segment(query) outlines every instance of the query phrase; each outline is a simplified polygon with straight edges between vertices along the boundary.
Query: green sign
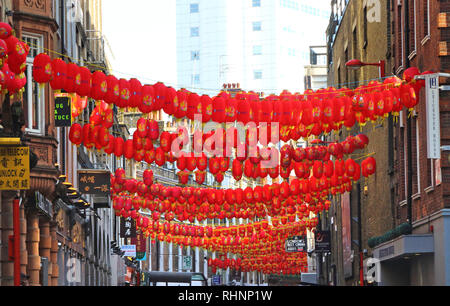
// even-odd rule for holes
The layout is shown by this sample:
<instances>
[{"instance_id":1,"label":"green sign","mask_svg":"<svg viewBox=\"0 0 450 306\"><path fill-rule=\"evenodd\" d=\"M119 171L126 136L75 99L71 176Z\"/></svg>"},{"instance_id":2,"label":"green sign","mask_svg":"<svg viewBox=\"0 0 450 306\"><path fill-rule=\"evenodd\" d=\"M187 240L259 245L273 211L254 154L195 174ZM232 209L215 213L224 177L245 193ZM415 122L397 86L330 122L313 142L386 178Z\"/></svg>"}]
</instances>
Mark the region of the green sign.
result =
<instances>
[{"instance_id":1,"label":"green sign","mask_svg":"<svg viewBox=\"0 0 450 306\"><path fill-rule=\"evenodd\" d=\"M59 97L55 99L55 126L58 127L70 127L72 124L72 120L71 99L68 97Z\"/></svg>"},{"instance_id":2,"label":"green sign","mask_svg":"<svg viewBox=\"0 0 450 306\"><path fill-rule=\"evenodd\" d=\"M183 256L182 269L185 270L192 270L192 256Z\"/></svg>"}]
</instances>

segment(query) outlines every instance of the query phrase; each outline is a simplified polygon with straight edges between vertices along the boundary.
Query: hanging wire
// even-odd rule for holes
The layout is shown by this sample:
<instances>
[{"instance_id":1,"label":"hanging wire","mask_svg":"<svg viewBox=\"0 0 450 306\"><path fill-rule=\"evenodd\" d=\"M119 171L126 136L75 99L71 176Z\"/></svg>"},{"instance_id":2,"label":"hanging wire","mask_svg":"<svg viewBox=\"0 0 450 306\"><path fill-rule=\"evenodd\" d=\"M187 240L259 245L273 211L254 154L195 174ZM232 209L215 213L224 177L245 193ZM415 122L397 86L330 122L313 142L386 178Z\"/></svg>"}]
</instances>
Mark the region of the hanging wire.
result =
<instances>
[{"instance_id":1,"label":"hanging wire","mask_svg":"<svg viewBox=\"0 0 450 306\"><path fill-rule=\"evenodd\" d=\"M382 81L389 78L394 76L394 75L381 78L376 78L372 79L353 82L344 83L333 85L344 89L347 85L368 83L376 81ZM53 50L39 46L30 42L26 42L26 43L35 47L39 47L48 52L63 57L70 59L72 62L79 63L80 60ZM126 76L134 77L153 82L158 82L160 81L150 79L145 77L142 77L128 73L119 71L114 69L110 69L110 71ZM189 86L185 86L181 88L203 91L217 92L222 89L217 89L204 88ZM104 69L108 67L98 65L94 63L88 62L84 62L84 64L93 67L101 69ZM383 84L379 84L370 86L364 88L369 89L383 88L387 85ZM308 94L308 96L317 96L330 94L327 92L316 92L311 94ZM181 87L177 84L168 82L164 84L174 87ZM349 93L355 91L352 89L345 90L341 90L340 93ZM278 90L276 89L261 89L260 91L264 92L268 92ZM25 42L24 40L20 39L21 41Z\"/></svg>"}]
</instances>

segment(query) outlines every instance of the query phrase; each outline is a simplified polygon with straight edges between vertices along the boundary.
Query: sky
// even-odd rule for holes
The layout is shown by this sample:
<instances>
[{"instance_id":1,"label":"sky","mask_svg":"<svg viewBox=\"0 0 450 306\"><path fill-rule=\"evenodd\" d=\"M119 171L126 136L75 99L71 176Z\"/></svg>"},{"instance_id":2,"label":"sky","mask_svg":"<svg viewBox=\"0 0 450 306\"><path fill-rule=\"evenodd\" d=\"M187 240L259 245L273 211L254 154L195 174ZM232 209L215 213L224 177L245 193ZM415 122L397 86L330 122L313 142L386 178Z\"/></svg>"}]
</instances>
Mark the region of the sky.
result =
<instances>
[{"instance_id":1,"label":"sky","mask_svg":"<svg viewBox=\"0 0 450 306\"><path fill-rule=\"evenodd\" d=\"M103 0L103 32L111 48L113 57L107 47L108 58L112 67L112 72L115 76L129 79L134 77L139 79L144 84L153 84L160 81L172 86L176 85L177 78L176 73L176 0L127 0L125 6L123 0Z\"/></svg>"}]
</instances>

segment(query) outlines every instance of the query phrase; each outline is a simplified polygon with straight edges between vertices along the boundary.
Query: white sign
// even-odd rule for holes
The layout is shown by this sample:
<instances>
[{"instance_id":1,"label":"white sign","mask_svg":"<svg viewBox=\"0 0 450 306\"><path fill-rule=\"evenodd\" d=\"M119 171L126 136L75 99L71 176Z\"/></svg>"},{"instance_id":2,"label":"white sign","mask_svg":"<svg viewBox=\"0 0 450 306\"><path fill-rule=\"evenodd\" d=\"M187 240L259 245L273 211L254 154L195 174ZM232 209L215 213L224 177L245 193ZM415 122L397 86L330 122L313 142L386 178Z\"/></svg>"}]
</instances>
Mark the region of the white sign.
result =
<instances>
[{"instance_id":1,"label":"white sign","mask_svg":"<svg viewBox=\"0 0 450 306\"><path fill-rule=\"evenodd\" d=\"M136 257L136 245L125 245L121 246L121 251L125 252L124 256L127 257Z\"/></svg>"},{"instance_id":2,"label":"white sign","mask_svg":"<svg viewBox=\"0 0 450 306\"><path fill-rule=\"evenodd\" d=\"M441 159L441 143L440 120L439 97L439 74L430 74L424 76L426 84L426 98L427 120L427 129L428 159Z\"/></svg>"},{"instance_id":3,"label":"white sign","mask_svg":"<svg viewBox=\"0 0 450 306\"><path fill-rule=\"evenodd\" d=\"M192 268L192 256L183 256L183 262L182 269L185 270L191 270Z\"/></svg>"}]
</instances>

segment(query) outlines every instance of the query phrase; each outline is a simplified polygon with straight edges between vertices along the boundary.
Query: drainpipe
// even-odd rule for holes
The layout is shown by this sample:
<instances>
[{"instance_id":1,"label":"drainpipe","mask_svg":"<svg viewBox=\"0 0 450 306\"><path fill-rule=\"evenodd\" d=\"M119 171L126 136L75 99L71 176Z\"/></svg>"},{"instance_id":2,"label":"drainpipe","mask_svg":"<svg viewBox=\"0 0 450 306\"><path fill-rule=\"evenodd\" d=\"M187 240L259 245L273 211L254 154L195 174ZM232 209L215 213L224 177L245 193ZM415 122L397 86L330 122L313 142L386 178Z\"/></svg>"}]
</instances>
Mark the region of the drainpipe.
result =
<instances>
[{"instance_id":1,"label":"drainpipe","mask_svg":"<svg viewBox=\"0 0 450 306\"><path fill-rule=\"evenodd\" d=\"M408 174L407 199L407 220L410 225L412 225L412 195L413 191L412 189L413 177L413 173L412 166L413 168L412 157L412 120L411 116L408 116L407 121L407 160ZM408 56L410 52L409 47L409 37L410 33L409 20L409 1L404 1L405 5L404 7L405 35L405 54L401 55L405 57L405 69L409 68L410 62Z\"/></svg>"}]
</instances>

